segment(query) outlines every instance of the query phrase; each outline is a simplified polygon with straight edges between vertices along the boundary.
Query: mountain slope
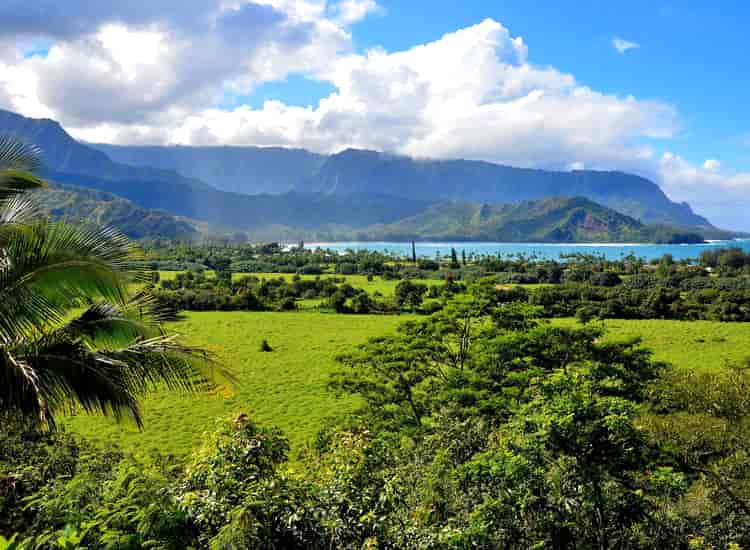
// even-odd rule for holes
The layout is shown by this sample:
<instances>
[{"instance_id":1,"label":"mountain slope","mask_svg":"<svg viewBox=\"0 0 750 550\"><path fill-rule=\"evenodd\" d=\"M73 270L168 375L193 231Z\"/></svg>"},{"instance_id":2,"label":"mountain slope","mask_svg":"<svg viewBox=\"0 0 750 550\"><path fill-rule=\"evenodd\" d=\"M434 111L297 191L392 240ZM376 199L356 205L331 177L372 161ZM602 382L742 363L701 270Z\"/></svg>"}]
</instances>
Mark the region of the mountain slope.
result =
<instances>
[{"instance_id":1,"label":"mountain slope","mask_svg":"<svg viewBox=\"0 0 750 550\"><path fill-rule=\"evenodd\" d=\"M211 188L197 189L178 184L142 181L111 181L72 174L54 173L50 176L53 182L105 191L127 199L144 208L162 210L170 213L227 227L245 230L276 224L305 228L333 224L362 227L378 223L389 223L417 213L425 209L429 203L415 200L399 199L383 195L367 194L333 195L294 192L281 195L248 195L219 191Z\"/></svg>"},{"instance_id":2,"label":"mountain slope","mask_svg":"<svg viewBox=\"0 0 750 550\"><path fill-rule=\"evenodd\" d=\"M181 239L197 236L197 230L190 224L162 211L143 209L124 199L105 192L68 186L59 186L37 192L36 196L40 204L44 208L55 218L63 218L116 228L124 234L135 239L160 237Z\"/></svg>"},{"instance_id":3,"label":"mountain slope","mask_svg":"<svg viewBox=\"0 0 750 550\"><path fill-rule=\"evenodd\" d=\"M362 227L376 223L388 223L416 213L428 206L424 201L396 199L377 193L355 193L343 195L331 195L300 193L289 193L282 195L248 195L221 191L199 181L186 178L174 172L147 167L134 167L113 162L107 155L75 140L56 122L44 119L30 119L0 109L0 134L14 135L41 147L46 166L43 175L57 184L104 191L128 200L145 209L158 210L223 226L241 229L251 229L273 224L278 224L306 228L328 224Z\"/></svg>"},{"instance_id":4,"label":"mountain slope","mask_svg":"<svg viewBox=\"0 0 750 550\"><path fill-rule=\"evenodd\" d=\"M579 171L569 172L555 172L508 167L485 162L461 160L420 160L368 151L350 149L330 157L317 173L305 181L300 187L303 191L328 193L377 192L396 196L426 200L457 200L474 202L505 203L565 196L569 197L582 196L648 223L660 223L673 225L710 227L708 220L693 213L688 205L671 202L656 184L642 177L616 172Z\"/></svg>"},{"instance_id":5,"label":"mountain slope","mask_svg":"<svg viewBox=\"0 0 750 550\"><path fill-rule=\"evenodd\" d=\"M637 242L669 239L675 231L647 226L634 218L621 214L583 197L526 201L516 204L484 204L461 202L447 202L435 204L423 212L395 223L370 227L365 232L371 240L479 240L509 242Z\"/></svg>"},{"instance_id":6,"label":"mountain slope","mask_svg":"<svg viewBox=\"0 0 750 550\"><path fill-rule=\"evenodd\" d=\"M55 173L75 174L113 181L142 181L176 183L200 189L211 188L206 184L194 179L186 178L173 171L156 169L148 166L131 166L114 162L104 153L78 142L69 135L58 122L48 119L33 119L0 109L0 133L18 137L41 148L46 173L50 174Z\"/></svg>"},{"instance_id":7,"label":"mountain slope","mask_svg":"<svg viewBox=\"0 0 750 550\"><path fill-rule=\"evenodd\" d=\"M327 158L301 149L246 147L131 146L94 144L91 146L104 152L116 162L133 165L149 166L166 170L173 170L183 175L201 180L220 190L249 194L282 193L292 191L299 183L316 172Z\"/></svg>"}]
</instances>

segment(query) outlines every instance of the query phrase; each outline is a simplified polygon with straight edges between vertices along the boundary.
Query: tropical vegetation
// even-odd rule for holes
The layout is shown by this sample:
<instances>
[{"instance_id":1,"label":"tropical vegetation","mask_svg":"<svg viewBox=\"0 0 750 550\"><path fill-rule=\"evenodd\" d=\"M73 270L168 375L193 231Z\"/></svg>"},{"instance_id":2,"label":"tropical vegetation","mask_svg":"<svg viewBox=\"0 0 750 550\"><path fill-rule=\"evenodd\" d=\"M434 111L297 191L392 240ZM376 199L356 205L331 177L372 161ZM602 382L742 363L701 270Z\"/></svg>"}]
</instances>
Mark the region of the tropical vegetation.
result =
<instances>
[{"instance_id":1,"label":"tropical vegetation","mask_svg":"<svg viewBox=\"0 0 750 550\"><path fill-rule=\"evenodd\" d=\"M13 139L0 139L0 549L258 548L433 549L737 549L750 547L750 376L745 321L750 320L750 255L736 248L710 250L693 261L675 261L669 254L649 264L631 255L612 262L595 256L571 256L555 262L531 257L476 256L454 248L446 258L403 258L368 252L337 253L275 244L249 244L241 234L201 243L154 239L142 250L116 230L48 218L37 202L48 191L38 172L38 150ZM224 371L203 349L209 349L238 374L231 384L214 384ZM187 346L170 331L180 327L196 346ZM646 331L651 351L635 336Z\"/></svg>"},{"instance_id":2,"label":"tropical vegetation","mask_svg":"<svg viewBox=\"0 0 750 550\"><path fill-rule=\"evenodd\" d=\"M139 398L152 388L161 384L180 390L196 390L205 386L208 380L198 352L179 343L174 336L161 331L161 323L169 317L147 293L131 293L132 285L142 285L149 277L142 255L130 241L112 229L50 221L43 216L29 191L45 187L45 183L31 173L39 164L37 150L15 139L0 137L0 414L54 429L59 415L67 411L95 412L120 417L127 414L140 424Z\"/></svg>"}]
</instances>

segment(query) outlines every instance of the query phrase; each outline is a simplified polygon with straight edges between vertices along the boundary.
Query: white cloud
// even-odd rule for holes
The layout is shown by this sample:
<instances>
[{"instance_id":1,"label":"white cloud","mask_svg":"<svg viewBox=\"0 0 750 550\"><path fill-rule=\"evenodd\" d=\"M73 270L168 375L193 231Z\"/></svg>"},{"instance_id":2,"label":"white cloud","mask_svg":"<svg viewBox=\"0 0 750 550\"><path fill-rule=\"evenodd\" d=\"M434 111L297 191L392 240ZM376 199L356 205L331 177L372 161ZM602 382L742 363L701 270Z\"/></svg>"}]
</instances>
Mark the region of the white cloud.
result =
<instances>
[{"instance_id":1,"label":"white cloud","mask_svg":"<svg viewBox=\"0 0 750 550\"><path fill-rule=\"evenodd\" d=\"M713 159L707 159L703 164L703 169L708 170L706 171L714 172L718 171L721 167L721 163L717 160Z\"/></svg>"},{"instance_id":2,"label":"white cloud","mask_svg":"<svg viewBox=\"0 0 750 550\"><path fill-rule=\"evenodd\" d=\"M665 138L676 132L676 111L667 104L599 93L577 83L574 77L551 68L540 68L529 64L526 44L496 21L488 20L406 51L390 53L381 49L339 57L313 74L330 82L338 89L314 108L298 108L271 101L257 110L243 105L231 111L208 108L186 113L175 110L165 112L156 131L147 125L134 131L133 125L104 125L78 129L78 135L95 139L97 132L108 139L189 143L223 143L303 146L328 153L349 146L388 150L424 157L462 156L524 166L567 168L573 159L590 167L637 166L651 153L636 142L642 137Z\"/></svg>"},{"instance_id":3,"label":"white cloud","mask_svg":"<svg viewBox=\"0 0 750 550\"><path fill-rule=\"evenodd\" d=\"M690 203L697 212L706 216L719 226L739 230L750 230L750 221L747 214L750 210L750 173L734 173L722 170L718 162L708 161L701 166L695 166L676 154L667 151L659 161L659 180L666 193L673 198Z\"/></svg>"},{"instance_id":4,"label":"white cloud","mask_svg":"<svg viewBox=\"0 0 750 550\"><path fill-rule=\"evenodd\" d=\"M618 37L612 38L612 44L615 49L621 54L625 54L628 50L640 48L639 44L631 41L625 40Z\"/></svg>"},{"instance_id":5,"label":"white cloud","mask_svg":"<svg viewBox=\"0 0 750 550\"><path fill-rule=\"evenodd\" d=\"M375 0L341 0L337 6L333 10L336 16L336 20L345 25L355 23L362 20L372 13L380 12L380 8Z\"/></svg>"},{"instance_id":6,"label":"white cloud","mask_svg":"<svg viewBox=\"0 0 750 550\"><path fill-rule=\"evenodd\" d=\"M25 9L20 2L0 5L0 18L6 17L0 39L6 46L0 49L0 63L9 66L17 77L33 85L17 89L2 105L30 114L28 105L43 106L65 125L88 128L103 124L117 125L150 124L160 127L169 113L180 118L215 104L225 91L246 96L261 82L283 78L291 72L311 73L319 70L332 60L351 51L351 37L344 23L327 18L325 2L280 0L195 0L159 2L136 0L123 3L104 0L95 3L73 0L66 4L66 15L49 19L60 10L53 0L41 0L34 10ZM47 56L28 59L9 52L7 45L13 32L20 44L36 36L52 37L52 45ZM0 73L0 83L11 79Z\"/></svg>"}]
</instances>

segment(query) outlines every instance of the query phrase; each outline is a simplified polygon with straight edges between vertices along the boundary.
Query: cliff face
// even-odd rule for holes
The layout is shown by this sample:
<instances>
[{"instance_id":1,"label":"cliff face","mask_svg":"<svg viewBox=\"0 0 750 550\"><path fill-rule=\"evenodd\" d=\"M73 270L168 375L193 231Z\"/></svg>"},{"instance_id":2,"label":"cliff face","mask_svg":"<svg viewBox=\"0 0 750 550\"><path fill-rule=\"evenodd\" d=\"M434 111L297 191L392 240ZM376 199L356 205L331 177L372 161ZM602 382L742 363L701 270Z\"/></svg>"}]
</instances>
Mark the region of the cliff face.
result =
<instances>
[{"instance_id":1,"label":"cliff face","mask_svg":"<svg viewBox=\"0 0 750 550\"><path fill-rule=\"evenodd\" d=\"M585 197L647 223L660 223L676 225L712 227L708 220L692 212L689 205L672 202L656 184L642 177L618 172L585 171L557 172L516 168L477 161L455 160L442 161L420 160L368 151L346 150L329 158L315 175L307 179L300 187L306 191L339 194L354 192L376 192L396 196L425 200L455 200L476 202L505 203L559 197Z\"/></svg>"}]
</instances>

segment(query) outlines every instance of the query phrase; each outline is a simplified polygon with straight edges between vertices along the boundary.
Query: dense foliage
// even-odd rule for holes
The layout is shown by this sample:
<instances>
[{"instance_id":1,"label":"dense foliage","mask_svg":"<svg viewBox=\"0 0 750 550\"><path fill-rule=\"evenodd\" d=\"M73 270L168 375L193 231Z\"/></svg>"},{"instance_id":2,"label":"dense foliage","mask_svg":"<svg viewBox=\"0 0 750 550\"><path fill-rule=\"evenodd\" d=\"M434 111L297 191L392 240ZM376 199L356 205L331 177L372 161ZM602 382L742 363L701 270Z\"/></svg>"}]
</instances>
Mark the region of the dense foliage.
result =
<instances>
[{"instance_id":1,"label":"dense foliage","mask_svg":"<svg viewBox=\"0 0 750 550\"><path fill-rule=\"evenodd\" d=\"M737 249L718 249L705 252L697 264L675 262L669 255L656 262L648 264L632 256L613 262L590 256L573 256L558 262L533 258L508 258L466 255L453 249L451 256L432 260L423 258L414 263L373 252L361 251L340 255L321 250L292 249L284 251L277 245L201 246L174 245L154 248L150 254L163 259L153 262L159 266L197 266L195 272L179 273L175 281L162 281L159 296L173 308L191 310L294 310L299 300L320 299L322 307L342 313L397 313L405 311L431 313L443 307L447 299L464 289L466 284L481 279L491 280L506 291L506 299L541 307L545 317L577 317L585 321L595 318L750 321L750 256ZM392 296L368 294L345 279L351 275L399 281ZM292 281L262 277L261 273L295 273ZM443 288L423 286L427 279L443 279ZM232 277L231 271L255 270L256 275ZM218 276L209 277L199 272L204 269L214 269ZM432 300L422 308L425 297Z\"/></svg>"},{"instance_id":2,"label":"dense foliage","mask_svg":"<svg viewBox=\"0 0 750 550\"><path fill-rule=\"evenodd\" d=\"M17 534L22 547L52 547L127 548L422 548L725 548L750 545L750 484L747 480L750 375L743 369L727 368L699 377L658 364L637 342L604 343L598 329L554 327L539 318L539 309L505 301L505 292L486 282L449 302L442 312L403 324L395 334L377 338L341 357L342 371L330 382L336 390L360 395L364 405L356 416L323 429L293 468L286 467L287 443L278 431L259 428L244 414L222 425L181 471L158 464L143 465L117 453L102 453L64 435L38 436L19 427L7 431L0 460L4 482L0 503L3 535ZM39 456L36 469L27 467L30 456Z\"/></svg>"}]
</instances>

